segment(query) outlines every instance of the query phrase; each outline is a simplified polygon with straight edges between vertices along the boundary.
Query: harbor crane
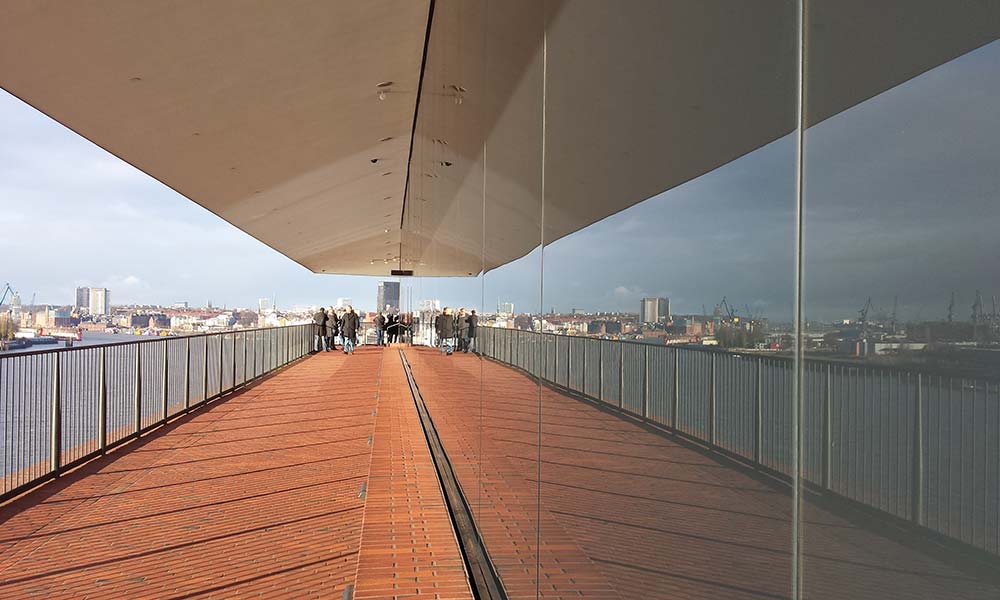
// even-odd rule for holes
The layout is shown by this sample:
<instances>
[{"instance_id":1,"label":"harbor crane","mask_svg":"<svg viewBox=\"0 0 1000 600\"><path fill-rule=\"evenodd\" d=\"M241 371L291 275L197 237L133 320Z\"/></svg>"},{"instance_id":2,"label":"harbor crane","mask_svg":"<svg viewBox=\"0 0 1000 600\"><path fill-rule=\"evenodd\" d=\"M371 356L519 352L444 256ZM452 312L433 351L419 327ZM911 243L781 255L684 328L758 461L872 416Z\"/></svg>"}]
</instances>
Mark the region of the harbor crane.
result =
<instances>
[{"instance_id":1,"label":"harbor crane","mask_svg":"<svg viewBox=\"0 0 1000 600\"><path fill-rule=\"evenodd\" d=\"M726 295L725 295L719 305L724 311L730 321L734 320L737 311L735 310L728 304Z\"/></svg>"},{"instance_id":2,"label":"harbor crane","mask_svg":"<svg viewBox=\"0 0 1000 600\"><path fill-rule=\"evenodd\" d=\"M9 293L13 295L17 293L10 286L9 282L5 283L5 288L0 298L0 305L3 305Z\"/></svg>"},{"instance_id":3,"label":"harbor crane","mask_svg":"<svg viewBox=\"0 0 1000 600\"><path fill-rule=\"evenodd\" d=\"M860 329L862 337L865 337L867 332L868 316L870 311L872 307L872 300L870 296L869 296L866 303L863 308L859 312L859 319Z\"/></svg>"}]
</instances>

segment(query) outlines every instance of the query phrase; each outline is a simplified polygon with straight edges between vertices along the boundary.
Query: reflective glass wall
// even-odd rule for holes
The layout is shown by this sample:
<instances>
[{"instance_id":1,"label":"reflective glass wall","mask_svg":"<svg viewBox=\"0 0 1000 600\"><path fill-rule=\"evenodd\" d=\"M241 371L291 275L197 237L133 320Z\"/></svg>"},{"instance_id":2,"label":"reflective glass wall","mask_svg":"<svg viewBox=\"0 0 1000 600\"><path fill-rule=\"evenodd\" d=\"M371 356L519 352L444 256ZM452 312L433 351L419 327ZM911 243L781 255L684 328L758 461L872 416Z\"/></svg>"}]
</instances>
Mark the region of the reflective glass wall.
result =
<instances>
[{"instance_id":1,"label":"reflective glass wall","mask_svg":"<svg viewBox=\"0 0 1000 600\"><path fill-rule=\"evenodd\" d=\"M416 133L406 223L419 223L408 246L421 267L467 265L467 277L415 279L425 334L410 361L494 568L510 597L672 598L677 597L773 598L996 597L1000 400L997 396L996 294L997 144L997 8L986 3L891 3L877 16L863 3L784 1L756 4L652 1L435 2ZM430 325L447 307L478 311L471 342L448 355Z\"/></svg>"}]
</instances>

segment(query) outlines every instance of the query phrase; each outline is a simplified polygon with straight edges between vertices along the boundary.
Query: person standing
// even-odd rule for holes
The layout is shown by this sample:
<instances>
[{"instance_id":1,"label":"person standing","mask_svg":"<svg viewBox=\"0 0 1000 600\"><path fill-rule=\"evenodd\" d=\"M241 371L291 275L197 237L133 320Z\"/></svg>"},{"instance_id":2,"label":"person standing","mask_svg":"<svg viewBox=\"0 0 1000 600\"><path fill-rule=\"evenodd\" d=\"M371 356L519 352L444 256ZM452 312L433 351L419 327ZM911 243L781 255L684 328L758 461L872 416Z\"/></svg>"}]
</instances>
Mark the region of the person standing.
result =
<instances>
[{"instance_id":1,"label":"person standing","mask_svg":"<svg viewBox=\"0 0 1000 600\"><path fill-rule=\"evenodd\" d=\"M389 328L388 334L390 343L396 343L398 336L398 326L399 320L397 315L393 314L389 316L388 326Z\"/></svg>"},{"instance_id":2,"label":"person standing","mask_svg":"<svg viewBox=\"0 0 1000 600\"><path fill-rule=\"evenodd\" d=\"M455 317L452 313L450 308L445 307L441 315L438 316L435 321L436 330L439 340L439 350L450 356L453 352L453 348L455 331Z\"/></svg>"},{"instance_id":3,"label":"person standing","mask_svg":"<svg viewBox=\"0 0 1000 600\"><path fill-rule=\"evenodd\" d=\"M468 327L467 314L464 307L461 307L456 316L456 333L458 344L458 350L462 352L467 352L469 339L468 334Z\"/></svg>"},{"instance_id":4,"label":"person standing","mask_svg":"<svg viewBox=\"0 0 1000 600\"><path fill-rule=\"evenodd\" d=\"M358 316L354 311L353 307L349 305L341 320L341 330L344 341L343 350L345 354L353 354L357 341L357 333L359 322Z\"/></svg>"},{"instance_id":5,"label":"person standing","mask_svg":"<svg viewBox=\"0 0 1000 600\"><path fill-rule=\"evenodd\" d=\"M475 344L476 332L478 325L478 317L476 311L473 309L467 318L468 324L468 341L466 347L465 352L469 352L471 350L475 353Z\"/></svg>"},{"instance_id":6,"label":"person standing","mask_svg":"<svg viewBox=\"0 0 1000 600\"><path fill-rule=\"evenodd\" d=\"M337 329L339 329L340 322L337 318L337 311L331 305L330 310L326 311L328 319L326 325L327 336L330 340L330 350L337 350Z\"/></svg>"},{"instance_id":7,"label":"person standing","mask_svg":"<svg viewBox=\"0 0 1000 600\"><path fill-rule=\"evenodd\" d=\"M324 351L329 351L327 343L327 328L328 316L324 308L322 306L314 315L313 319L315 336L314 343L314 352L319 352L321 343Z\"/></svg>"},{"instance_id":8,"label":"person standing","mask_svg":"<svg viewBox=\"0 0 1000 600\"><path fill-rule=\"evenodd\" d=\"M383 346L385 342L387 320L383 313L379 312L374 319L374 324L376 329L377 339L377 346ZM390 344L391 342L391 333L390 335ZM391 322L391 315L390 320Z\"/></svg>"}]
</instances>

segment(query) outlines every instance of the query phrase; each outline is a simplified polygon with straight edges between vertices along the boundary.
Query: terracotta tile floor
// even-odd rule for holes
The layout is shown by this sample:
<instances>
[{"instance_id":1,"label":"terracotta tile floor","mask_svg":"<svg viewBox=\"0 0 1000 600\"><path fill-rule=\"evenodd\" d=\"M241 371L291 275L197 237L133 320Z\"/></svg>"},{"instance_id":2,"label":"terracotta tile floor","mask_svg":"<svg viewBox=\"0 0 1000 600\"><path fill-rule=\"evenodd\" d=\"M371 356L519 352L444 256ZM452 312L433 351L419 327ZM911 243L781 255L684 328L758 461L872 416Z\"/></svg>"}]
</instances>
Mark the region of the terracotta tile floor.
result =
<instances>
[{"instance_id":1,"label":"terracotta tile floor","mask_svg":"<svg viewBox=\"0 0 1000 600\"><path fill-rule=\"evenodd\" d=\"M689 447L538 384L516 370L469 355L444 356L431 349L407 349L407 355L429 411L473 508L488 548L512 598L535 598L535 585L545 598L784 598L790 595L792 501L787 491ZM1000 588L914 549L904 535L893 541L811 503L805 503L803 590L807 598L1000 598ZM539 445L539 415L543 426Z\"/></svg>"},{"instance_id":2,"label":"terracotta tile floor","mask_svg":"<svg viewBox=\"0 0 1000 600\"><path fill-rule=\"evenodd\" d=\"M358 598L369 589L382 590L386 579L404 578L421 589L443 589L447 594L404 597L469 598L461 561L441 497L431 473L425 444L396 352L363 347L351 358L337 352L312 355L267 379L0 508L0 598L337 598L348 584L358 583ZM394 389L379 393L380 382ZM393 597L380 591L367 597ZM358 497L364 483L368 494Z\"/></svg>"},{"instance_id":3,"label":"terracotta tile floor","mask_svg":"<svg viewBox=\"0 0 1000 600\"><path fill-rule=\"evenodd\" d=\"M465 572L397 351L362 348L353 356L317 354L0 508L0 598L341 598L346 586L355 585L355 598L471 598ZM534 383L517 371L470 355L442 356L429 349L406 349L414 375L511 598L605 598L788 598L792 503L786 491L687 446ZM999 588L913 548L902 533L891 540L817 506L805 505L803 588L808 598L999 598Z\"/></svg>"}]
</instances>

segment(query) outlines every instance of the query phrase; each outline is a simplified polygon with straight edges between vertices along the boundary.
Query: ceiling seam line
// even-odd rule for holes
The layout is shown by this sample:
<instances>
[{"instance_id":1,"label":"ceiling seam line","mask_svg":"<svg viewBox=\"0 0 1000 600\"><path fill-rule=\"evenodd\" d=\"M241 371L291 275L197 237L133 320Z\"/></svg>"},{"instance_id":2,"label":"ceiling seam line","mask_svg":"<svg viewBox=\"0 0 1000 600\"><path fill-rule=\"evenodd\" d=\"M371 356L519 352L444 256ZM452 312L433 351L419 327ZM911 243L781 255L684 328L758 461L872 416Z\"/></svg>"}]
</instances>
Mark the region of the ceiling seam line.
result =
<instances>
[{"instance_id":1,"label":"ceiling seam line","mask_svg":"<svg viewBox=\"0 0 1000 600\"><path fill-rule=\"evenodd\" d=\"M403 197L401 205L400 222L400 235L398 259L399 269L403 271L403 229L407 202L409 194L410 176L412 168L413 153L415 144L416 131L419 114L420 104L429 49L431 31L435 5L435 0L429 0L426 30L416 95L409 147Z\"/></svg>"}]
</instances>

